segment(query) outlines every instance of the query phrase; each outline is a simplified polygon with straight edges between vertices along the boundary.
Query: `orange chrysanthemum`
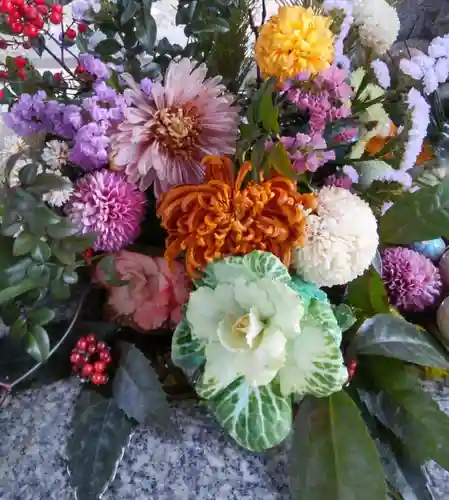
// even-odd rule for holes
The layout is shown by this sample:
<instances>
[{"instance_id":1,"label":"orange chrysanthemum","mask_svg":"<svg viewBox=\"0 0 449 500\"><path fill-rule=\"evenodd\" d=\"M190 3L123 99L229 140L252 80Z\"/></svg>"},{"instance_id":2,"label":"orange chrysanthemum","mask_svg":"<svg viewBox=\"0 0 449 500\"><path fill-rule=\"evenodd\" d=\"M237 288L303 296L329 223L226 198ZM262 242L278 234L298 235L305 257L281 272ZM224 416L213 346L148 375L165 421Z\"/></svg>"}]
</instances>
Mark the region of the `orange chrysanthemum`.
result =
<instances>
[{"instance_id":1,"label":"orange chrysanthemum","mask_svg":"<svg viewBox=\"0 0 449 500\"><path fill-rule=\"evenodd\" d=\"M225 157L208 156L204 160L206 167L206 176L204 184L177 186L162 195L157 212L162 221L162 225L168 232L165 258L171 263L184 250L187 270L193 277L211 261L228 256L247 254L255 249L268 251L279 257L285 265L289 266L293 247L300 246L303 242L307 211L316 207L316 200L314 194L298 194L295 182L285 177L277 176L257 183L251 180L243 187L243 183L251 168L250 162L245 162L235 178L233 162Z\"/></svg>"},{"instance_id":2,"label":"orange chrysanthemum","mask_svg":"<svg viewBox=\"0 0 449 500\"><path fill-rule=\"evenodd\" d=\"M385 137L383 136L376 136L369 141L365 148L367 153L373 156L381 151L392 137L396 136L398 129L396 125L391 121L389 135ZM416 161L416 165L421 166L427 161L433 158L433 153L432 148L428 141L424 141L421 151ZM385 155L386 159L392 158L392 153Z\"/></svg>"}]
</instances>

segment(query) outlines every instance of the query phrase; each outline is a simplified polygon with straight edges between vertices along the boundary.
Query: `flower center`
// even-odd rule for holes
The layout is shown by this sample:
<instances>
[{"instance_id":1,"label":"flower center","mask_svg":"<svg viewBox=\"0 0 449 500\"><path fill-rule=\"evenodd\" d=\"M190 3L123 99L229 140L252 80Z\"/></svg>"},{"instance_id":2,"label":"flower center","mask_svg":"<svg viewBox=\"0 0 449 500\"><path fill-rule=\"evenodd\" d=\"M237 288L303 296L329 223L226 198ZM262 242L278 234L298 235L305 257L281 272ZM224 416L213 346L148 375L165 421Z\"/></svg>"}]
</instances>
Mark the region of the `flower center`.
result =
<instances>
[{"instance_id":1,"label":"flower center","mask_svg":"<svg viewBox=\"0 0 449 500\"><path fill-rule=\"evenodd\" d=\"M152 128L152 134L170 156L181 157L186 160L191 159L198 147L201 130L197 109L193 106L188 104L183 107L164 108L157 111L154 116L155 125Z\"/></svg>"},{"instance_id":2,"label":"flower center","mask_svg":"<svg viewBox=\"0 0 449 500\"><path fill-rule=\"evenodd\" d=\"M251 309L250 312L240 317L230 327L229 322L226 326L225 322L221 323L218 335L223 346L227 349L233 352L243 352L252 350L257 348L262 340L262 333L265 327L257 312Z\"/></svg>"}]
</instances>

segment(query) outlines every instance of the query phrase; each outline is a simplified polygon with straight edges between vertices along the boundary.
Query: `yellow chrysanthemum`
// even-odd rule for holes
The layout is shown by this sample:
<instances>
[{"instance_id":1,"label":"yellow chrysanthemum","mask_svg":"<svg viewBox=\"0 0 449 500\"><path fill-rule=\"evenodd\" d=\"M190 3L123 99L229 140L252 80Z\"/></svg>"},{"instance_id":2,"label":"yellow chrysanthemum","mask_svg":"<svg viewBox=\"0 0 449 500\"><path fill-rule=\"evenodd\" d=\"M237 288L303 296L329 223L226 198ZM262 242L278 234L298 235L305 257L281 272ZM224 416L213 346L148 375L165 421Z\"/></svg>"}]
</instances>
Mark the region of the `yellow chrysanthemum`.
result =
<instances>
[{"instance_id":1,"label":"yellow chrysanthemum","mask_svg":"<svg viewBox=\"0 0 449 500\"><path fill-rule=\"evenodd\" d=\"M257 63L264 77L275 76L282 82L301 73L307 72L316 73L326 69L331 65L334 55L334 39L330 26L332 22L332 18L316 14L312 8L306 8L298 6L280 8L278 14L272 17L262 26L255 49L255 55Z\"/></svg>"}]
</instances>

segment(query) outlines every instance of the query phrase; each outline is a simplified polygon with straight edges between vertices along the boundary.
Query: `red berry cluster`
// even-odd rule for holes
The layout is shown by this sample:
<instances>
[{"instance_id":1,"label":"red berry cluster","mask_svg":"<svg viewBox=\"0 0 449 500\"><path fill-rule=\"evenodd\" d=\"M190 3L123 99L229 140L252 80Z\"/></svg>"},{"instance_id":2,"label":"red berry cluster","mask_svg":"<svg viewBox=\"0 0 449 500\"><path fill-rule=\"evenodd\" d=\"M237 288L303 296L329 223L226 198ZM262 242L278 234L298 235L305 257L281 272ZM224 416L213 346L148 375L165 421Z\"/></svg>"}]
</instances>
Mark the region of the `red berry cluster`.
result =
<instances>
[{"instance_id":1,"label":"red berry cluster","mask_svg":"<svg viewBox=\"0 0 449 500\"><path fill-rule=\"evenodd\" d=\"M39 31L43 29L45 22L49 22L53 24L60 24L62 20L62 13L63 9L62 5L55 3L50 7L46 5L46 0L0 0L0 14L6 14L5 20L15 34L22 35L33 38L38 36Z\"/></svg>"},{"instance_id":2,"label":"red berry cluster","mask_svg":"<svg viewBox=\"0 0 449 500\"><path fill-rule=\"evenodd\" d=\"M112 361L109 347L102 341L97 341L95 335L90 334L85 337L79 338L75 347L71 353L70 359L72 366L72 370L80 376L85 381L89 381L96 385L103 385L107 383L108 379L107 372L108 368Z\"/></svg>"}]
</instances>

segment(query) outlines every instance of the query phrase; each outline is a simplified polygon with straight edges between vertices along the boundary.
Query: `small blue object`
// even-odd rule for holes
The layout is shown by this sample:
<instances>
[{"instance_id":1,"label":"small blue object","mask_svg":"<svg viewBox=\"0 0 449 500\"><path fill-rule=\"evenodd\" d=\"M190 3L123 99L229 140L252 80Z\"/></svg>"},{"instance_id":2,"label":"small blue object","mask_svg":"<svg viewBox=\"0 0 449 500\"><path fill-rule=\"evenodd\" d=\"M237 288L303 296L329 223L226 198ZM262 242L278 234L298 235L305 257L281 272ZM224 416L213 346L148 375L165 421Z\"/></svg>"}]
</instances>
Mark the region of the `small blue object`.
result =
<instances>
[{"instance_id":1,"label":"small blue object","mask_svg":"<svg viewBox=\"0 0 449 500\"><path fill-rule=\"evenodd\" d=\"M432 240L427 240L420 242L416 242L410 245L410 248L427 257L434 262L438 261L445 251L446 249L446 244L442 238L437 238Z\"/></svg>"}]
</instances>

